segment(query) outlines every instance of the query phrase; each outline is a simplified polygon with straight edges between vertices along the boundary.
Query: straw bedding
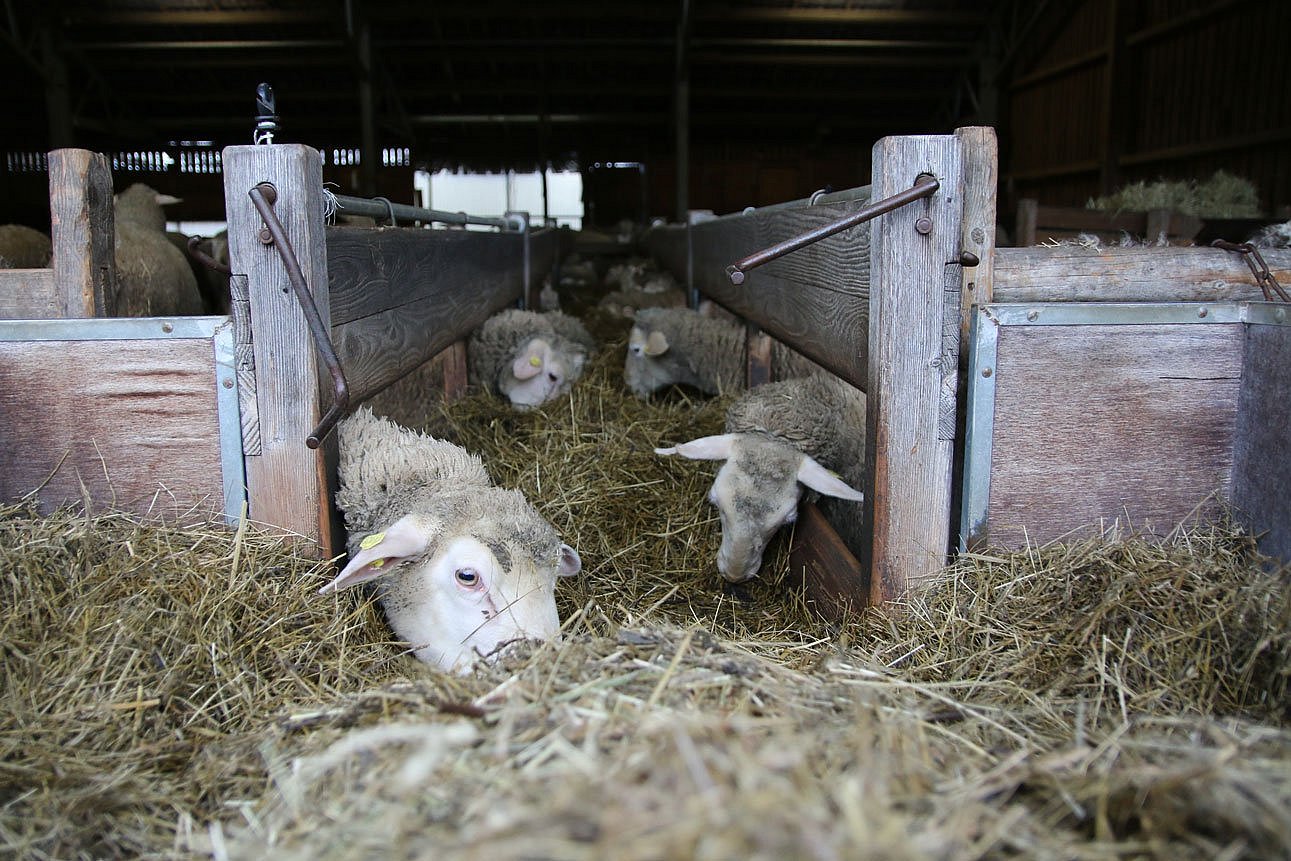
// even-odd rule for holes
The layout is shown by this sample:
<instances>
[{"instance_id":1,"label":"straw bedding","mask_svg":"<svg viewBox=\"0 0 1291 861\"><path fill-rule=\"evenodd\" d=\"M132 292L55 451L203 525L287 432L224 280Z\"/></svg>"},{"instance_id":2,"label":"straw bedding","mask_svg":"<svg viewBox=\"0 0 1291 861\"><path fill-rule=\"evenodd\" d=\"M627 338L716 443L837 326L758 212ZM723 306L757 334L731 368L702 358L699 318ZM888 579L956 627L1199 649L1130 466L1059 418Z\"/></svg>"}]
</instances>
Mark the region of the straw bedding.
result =
<instances>
[{"instance_id":1,"label":"straw bedding","mask_svg":"<svg viewBox=\"0 0 1291 861\"><path fill-rule=\"evenodd\" d=\"M737 591L721 586L713 566L720 528L704 497L713 469L654 457L653 446L719 430L725 402L692 402L680 393L648 405L622 393L622 328L567 398L525 414L478 395L446 408L413 396L401 416L481 453L496 482L521 488L583 557L584 573L557 590L566 632L561 644L517 644L497 663L464 677L444 676L400 652L370 599L353 591L323 598L314 594L332 572L254 527L235 533L193 525L143 526L116 515L0 508L4 702L0 712L0 846L14 858L694 858L1273 858L1291 853L1291 600L1285 573L1262 563L1248 538L1224 525L1183 530L1162 545L1115 537L960 559L942 583L898 609L828 624L812 616L788 581L785 541L774 543L761 580Z\"/></svg>"}]
</instances>

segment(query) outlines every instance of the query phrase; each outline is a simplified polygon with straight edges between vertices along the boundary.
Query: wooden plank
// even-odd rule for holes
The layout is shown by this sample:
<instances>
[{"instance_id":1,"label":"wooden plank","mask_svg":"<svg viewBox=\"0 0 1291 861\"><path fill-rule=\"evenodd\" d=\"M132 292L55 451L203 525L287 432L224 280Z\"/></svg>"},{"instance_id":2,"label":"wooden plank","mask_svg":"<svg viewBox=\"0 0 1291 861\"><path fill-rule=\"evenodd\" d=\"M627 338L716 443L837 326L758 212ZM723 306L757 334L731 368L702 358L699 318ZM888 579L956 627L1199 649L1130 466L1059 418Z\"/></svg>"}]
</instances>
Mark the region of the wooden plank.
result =
<instances>
[{"instance_id":1,"label":"wooden plank","mask_svg":"<svg viewBox=\"0 0 1291 861\"><path fill-rule=\"evenodd\" d=\"M1291 404L1286 395L1291 391L1291 326L1254 324L1248 326L1233 456L1232 503L1245 527L1259 537L1259 550L1287 562L1291 562L1291 495L1287 489L1291 484Z\"/></svg>"},{"instance_id":2,"label":"wooden plank","mask_svg":"<svg viewBox=\"0 0 1291 861\"><path fill-rule=\"evenodd\" d=\"M317 151L299 144L226 147L223 152L224 186L232 272L248 276L261 453L246 458L250 518L304 537L321 557L337 555L341 544L333 533L327 456L336 443L331 434L318 450L309 450L304 441L321 417L320 364L316 348L278 251L257 240L263 224L247 193L261 181L271 182L277 190L276 212L296 254L324 325L329 326L330 310L324 234L321 160Z\"/></svg>"},{"instance_id":3,"label":"wooden plank","mask_svg":"<svg viewBox=\"0 0 1291 861\"><path fill-rule=\"evenodd\" d=\"M959 268L945 264L958 260L964 203L960 140L950 136L885 137L875 144L872 157L875 200L910 187L921 172L937 176L941 188L931 197L874 219L870 264L871 291L869 317L866 502L867 531L872 537L863 562L870 571L870 603L888 602L933 577L945 565L950 539L951 487L953 440L938 438L947 389L953 399L958 371ZM921 235L914 224L921 217L931 218L932 230ZM947 343L945 313L953 308L952 337Z\"/></svg>"},{"instance_id":4,"label":"wooden plank","mask_svg":"<svg viewBox=\"0 0 1291 861\"><path fill-rule=\"evenodd\" d=\"M210 338L154 340L0 341L0 498L11 501L37 489L40 510L47 512L66 503L88 502L93 510L109 509L168 518L191 513L213 522L223 522L224 501L214 353Z\"/></svg>"},{"instance_id":5,"label":"wooden plank","mask_svg":"<svg viewBox=\"0 0 1291 861\"><path fill-rule=\"evenodd\" d=\"M963 155L963 193L964 211L960 241L961 251L974 255L979 262L975 265L962 265L960 317L961 355L966 355L966 349L971 309L974 304L985 305L993 301L993 280L997 214L996 197L998 182L998 143L994 128L987 127L969 127L956 130Z\"/></svg>"},{"instance_id":6,"label":"wooden plank","mask_svg":"<svg viewBox=\"0 0 1291 861\"><path fill-rule=\"evenodd\" d=\"M459 340L454 342L442 351L440 355L443 365L443 391L445 400L450 403L459 399L465 395L468 385L467 344L466 340Z\"/></svg>"},{"instance_id":7,"label":"wooden plank","mask_svg":"<svg viewBox=\"0 0 1291 861\"><path fill-rule=\"evenodd\" d=\"M452 230L333 228L327 230L327 251L332 317L331 337L356 404L376 393L468 334L495 312L516 302L524 293L524 241L522 235Z\"/></svg>"},{"instance_id":8,"label":"wooden plank","mask_svg":"<svg viewBox=\"0 0 1291 861\"><path fill-rule=\"evenodd\" d=\"M326 251L332 327L337 327L426 301L446 304L442 316L446 324L460 335L463 320L472 317L475 306L482 304L496 308L517 300L523 295L523 237L518 233L402 228L334 227L326 230Z\"/></svg>"},{"instance_id":9,"label":"wooden plank","mask_svg":"<svg viewBox=\"0 0 1291 861\"><path fill-rule=\"evenodd\" d=\"M1076 246L997 249L994 260L994 301L1002 303L1038 302L1213 301L1250 301L1264 298L1251 272L1239 254L1210 248L1137 247L1092 249ZM1261 252L1275 278L1282 284L1291 284L1291 249L1268 249Z\"/></svg>"},{"instance_id":10,"label":"wooden plank","mask_svg":"<svg viewBox=\"0 0 1291 861\"><path fill-rule=\"evenodd\" d=\"M645 234L643 244L648 254L663 267L681 281L686 284L688 268L688 250L687 225L674 223L652 227Z\"/></svg>"},{"instance_id":11,"label":"wooden plank","mask_svg":"<svg viewBox=\"0 0 1291 861\"><path fill-rule=\"evenodd\" d=\"M0 319L58 319L61 315L61 303L55 289L54 271L50 269L0 269Z\"/></svg>"},{"instance_id":12,"label":"wooden plank","mask_svg":"<svg viewBox=\"0 0 1291 861\"><path fill-rule=\"evenodd\" d=\"M866 223L820 241L747 273L744 285L732 286L725 268L749 254L833 222L868 204L867 198L837 204L726 216L691 226L693 287L864 391L868 385L868 323L870 287L870 229Z\"/></svg>"},{"instance_id":13,"label":"wooden plank","mask_svg":"<svg viewBox=\"0 0 1291 861\"><path fill-rule=\"evenodd\" d=\"M771 363L772 341L771 337L752 324L748 324L746 334L746 384L749 389L771 381L772 373Z\"/></svg>"},{"instance_id":14,"label":"wooden plank","mask_svg":"<svg viewBox=\"0 0 1291 861\"><path fill-rule=\"evenodd\" d=\"M51 214L52 266L60 318L78 318L112 316L115 312L115 236L112 175L105 155L79 149L56 149L49 153L50 204Z\"/></svg>"},{"instance_id":15,"label":"wooden plank","mask_svg":"<svg viewBox=\"0 0 1291 861\"><path fill-rule=\"evenodd\" d=\"M799 508L790 554L789 565L791 578L804 586L808 606L823 617L832 621L842 620L850 611L864 608L869 594L869 575L814 503L803 503Z\"/></svg>"},{"instance_id":16,"label":"wooden plank","mask_svg":"<svg viewBox=\"0 0 1291 861\"><path fill-rule=\"evenodd\" d=\"M1192 514L1214 515L1220 503L1211 494L1226 496L1233 459L1232 445L1242 367L1242 324L1164 324L1152 325L1000 326L995 373L995 400L987 531L992 546L1017 547L1090 531L1114 522L1163 534Z\"/></svg>"},{"instance_id":17,"label":"wooden plank","mask_svg":"<svg viewBox=\"0 0 1291 861\"><path fill-rule=\"evenodd\" d=\"M545 278L552 275L558 259L559 243L558 231L554 228L530 229L530 280L529 289L530 303L528 307L535 309L539 308L538 298Z\"/></svg>"}]
</instances>

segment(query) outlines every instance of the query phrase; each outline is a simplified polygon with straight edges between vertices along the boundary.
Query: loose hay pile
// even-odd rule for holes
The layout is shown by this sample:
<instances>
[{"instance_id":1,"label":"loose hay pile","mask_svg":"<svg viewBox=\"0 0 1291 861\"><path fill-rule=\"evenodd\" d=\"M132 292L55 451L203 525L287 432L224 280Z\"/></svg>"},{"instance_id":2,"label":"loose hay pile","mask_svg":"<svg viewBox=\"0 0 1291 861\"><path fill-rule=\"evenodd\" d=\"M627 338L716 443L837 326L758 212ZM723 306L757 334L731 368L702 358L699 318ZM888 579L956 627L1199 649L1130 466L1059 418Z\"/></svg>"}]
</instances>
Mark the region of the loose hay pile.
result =
<instances>
[{"instance_id":1,"label":"loose hay pile","mask_svg":"<svg viewBox=\"0 0 1291 861\"><path fill-rule=\"evenodd\" d=\"M1153 183L1137 182L1124 186L1112 194L1090 199L1086 208L1108 211L1128 211L1137 212L1164 209L1205 218L1258 218L1261 214L1257 189L1249 180L1218 170L1208 180L1159 180Z\"/></svg>"},{"instance_id":2,"label":"loose hay pile","mask_svg":"<svg viewBox=\"0 0 1291 861\"><path fill-rule=\"evenodd\" d=\"M426 428L480 451L497 481L521 488L584 556L584 573L558 590L567 629L563 643L521 647L470 677L446 677L400 654L372 603L355 594L314 595L331 574L265 534L139 526L117 517L37 516L22 507L0 508L0 563L5 591L0 846L15 857L416 858L1006 858L1272 858L1291 852L1291 599L1283 573L1263 571L1246 537L1222 528L1183 533L1167 546L1104 540L960 560L949 579L896 614L868 614L831 626L812 618L786 586L783 542L768 577L741 594L722 590L713 567L719 525L703 499L712 470L654 458L651 447L720 428L723 402L643 404L621 394L621 345L604 353L566 401L526 414L474 396L446 410L424 408Z\"/></svg>"}]
</instances>

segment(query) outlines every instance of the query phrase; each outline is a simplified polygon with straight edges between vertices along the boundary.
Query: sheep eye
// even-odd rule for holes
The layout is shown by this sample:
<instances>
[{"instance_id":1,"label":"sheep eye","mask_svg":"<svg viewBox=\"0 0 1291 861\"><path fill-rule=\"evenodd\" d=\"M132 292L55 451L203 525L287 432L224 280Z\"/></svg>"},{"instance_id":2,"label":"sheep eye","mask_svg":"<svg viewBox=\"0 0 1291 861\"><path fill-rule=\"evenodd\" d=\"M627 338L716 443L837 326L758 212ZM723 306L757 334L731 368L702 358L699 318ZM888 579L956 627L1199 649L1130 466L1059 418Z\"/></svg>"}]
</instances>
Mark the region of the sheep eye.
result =
<instances>
[{"instance_id":1,"label":"sheep eye","mask_svg":"<svg viewBox=\"0 0 1291 861\"><path fill-rule=\"evenodd\" d=\"M458 583L465 586L474 586L478 584L480 577L479 572L472 568L456 569L455 576Z\"/></svg>"}]
</instances>

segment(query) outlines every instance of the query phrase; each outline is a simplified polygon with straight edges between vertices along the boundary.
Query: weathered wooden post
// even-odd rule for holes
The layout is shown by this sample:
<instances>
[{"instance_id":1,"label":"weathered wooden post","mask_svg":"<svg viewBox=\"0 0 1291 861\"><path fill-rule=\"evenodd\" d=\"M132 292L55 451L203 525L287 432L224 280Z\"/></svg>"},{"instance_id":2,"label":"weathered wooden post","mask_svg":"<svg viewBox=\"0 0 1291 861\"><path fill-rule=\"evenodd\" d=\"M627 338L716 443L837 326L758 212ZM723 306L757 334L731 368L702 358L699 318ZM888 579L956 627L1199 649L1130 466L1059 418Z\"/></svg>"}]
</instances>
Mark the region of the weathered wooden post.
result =
<instances>
[{"instance_id":1,"label":"weathered wooden post","mask_svg":"<svg viewBox=\"0 0 1291 861\"><path fill-rule=\"evenodd\" d=\"M80 149L56 149L49 153L52 261L56 315L62 318L83 318L112 316L115 311L115 235L112 174L105 155Z\"/></svg>"},{"instance_id":2,"label":"weathered wooden post","mask_svg":"<svg viewBox=\"0 0 1291 861\"><path fill-rule=\"evenodd\" d=\"M323 212L322 159L316 150L298 143L225 147L223 160L231 269L247 278L256 387L255 395L259 445L245 450L250 518L304 536L324 558L340 552L331 518L329 465L335 456L335 434L328 436L316 450L308 447L305 442L331 400L320 397L320 359L310 329L277 248L263 241L265 223L251 202L250 191L261 183L270 183L276 192L273 210L280 221L305 278L325 331L331 328Z\"/></svg>"},{"instance_id":3,"label":"weathered wooden post","mask_svg":"<svg viewBox=\"0 0 1291 861\"><path fill-rule=\"evenodd\" d=\"M936 194L874 219L871 238L866 518L872 538L863 561L871 576L870 603L890 601L932 577L946 562L951 536L952 464L955 450L963 264L966 194L971 189L978 211L973 217L980 222L986 209L981 180L977 173L993 153L993 132L965 129L953 136L886 137L873 146L873 198L880 199L912 186L921 173L934 175L941 185ZM985 246L986 228L978 224L983 236L975 247Z\"/></svg>"}]
</instances>

